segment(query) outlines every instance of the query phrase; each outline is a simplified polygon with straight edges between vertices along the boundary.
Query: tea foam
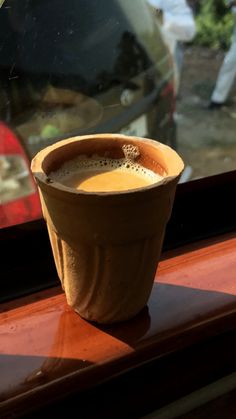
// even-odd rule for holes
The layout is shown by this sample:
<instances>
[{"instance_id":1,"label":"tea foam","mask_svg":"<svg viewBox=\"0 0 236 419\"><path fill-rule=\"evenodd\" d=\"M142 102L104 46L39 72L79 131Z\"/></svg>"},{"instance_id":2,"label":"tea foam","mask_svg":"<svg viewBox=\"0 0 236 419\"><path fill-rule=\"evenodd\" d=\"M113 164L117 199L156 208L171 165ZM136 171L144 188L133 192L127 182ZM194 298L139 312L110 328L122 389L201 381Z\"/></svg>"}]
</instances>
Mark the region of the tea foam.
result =
<instances>
[{"instance_id":1,"label":"tea foam","mask_svg":"<svg viewBox=\"0 0 236 419\"><path fill-rule=\"evenodd\" d=\"M161 181L164 177L148 169L126 157L119 159L101 158L98 156L93 156L92 158L88 158L84 156L79 156L72 160L65 162L57 171L51 172L49 176L51 180L61 183L65 182L70 176L76 173L88 172L92 173L116 171L134 174L141 177L146 179L149 184L152 184Z\"/></svg>"}]
</instances>

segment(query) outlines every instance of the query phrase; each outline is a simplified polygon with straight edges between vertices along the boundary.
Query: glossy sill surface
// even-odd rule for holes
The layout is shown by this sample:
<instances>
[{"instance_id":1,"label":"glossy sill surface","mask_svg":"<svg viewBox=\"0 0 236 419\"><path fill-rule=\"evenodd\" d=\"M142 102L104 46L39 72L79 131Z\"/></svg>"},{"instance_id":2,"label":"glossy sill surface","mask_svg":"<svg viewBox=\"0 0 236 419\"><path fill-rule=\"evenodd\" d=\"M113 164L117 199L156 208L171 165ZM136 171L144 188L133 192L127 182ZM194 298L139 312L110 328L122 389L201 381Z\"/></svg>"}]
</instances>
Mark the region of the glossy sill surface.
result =
<instances>
[{"instance_id":1,"label":"glossy sill surface","mask_svg":"<svg viewBox=\"0 0 236 419\"><path fill-rule=\"evenodd\" d=\"M51 289L1 305L0 326L0 413L15 412L22 412L31 405L43 404L45 397L55 399L60 392L69 393L72 385L78 390L88 388L119 373L181 347L187 346L235 327L236 311L236 234L223 236L220 241L206 241L197 247L189 246L179 251L167 253L160 264L150 299L146 308L132 320L111 326L101 326L85 321L67 306L64 295L59 287Z\"/></svg>"}]
</instances>

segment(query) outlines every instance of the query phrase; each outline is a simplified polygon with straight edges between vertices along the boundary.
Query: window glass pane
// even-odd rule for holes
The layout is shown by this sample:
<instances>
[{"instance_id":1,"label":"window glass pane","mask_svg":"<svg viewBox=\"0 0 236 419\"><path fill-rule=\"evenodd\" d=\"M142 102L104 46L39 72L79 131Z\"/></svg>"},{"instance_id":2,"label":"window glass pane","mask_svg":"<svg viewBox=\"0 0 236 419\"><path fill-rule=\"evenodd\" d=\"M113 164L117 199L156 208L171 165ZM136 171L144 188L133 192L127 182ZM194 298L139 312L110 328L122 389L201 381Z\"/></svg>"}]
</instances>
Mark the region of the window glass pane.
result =
<instances>
[{"instance_id":1,"label":"window glass pane","mask_svg":"<svg viewBox=\"0 0 236 419\"><path fill-rule=\"evenodd\" d=\"M23 179L10 168L24 161L25 167L29 168L31 158L42 148L66 137L97 132L116 132L153 138L175 147L187 164L181 182L235 169L236 151L235 145L236 95L234 80L236 69L236 56L235 7L223 0L190 1L160 0L6 0L0 2L0 168L0 227L40 217L41 213L37 190L30 173ZM226 76L222 73L221 68L226 69ZM20 206L23 210L12 210ZM217 81L218 90L214 90Z\"/></svg>"},{"instance_id":2,"label":"window glass pane","mask_svg":"<svg viewBox=\"0 0 236 419\"><path fill-rule=\"evenodd\" d=\"M0 134L1 176L2 187L0 191L1 205L1 226L20 222L12 207L23 202L28 209L28 203L37 193L31 177L27 171L32 157L41 149L60 139L79 134L98 132L118 132L160 139L175 146L175 122L173 117L175 104L172 60L169 52L163 41L159 24L149 5L143 0L50 0L5 0L0 10L0 108L1 130ZM20 218L23 220L41 216L39 201L35 197L33 208Z\"/></svg>"}]
</instances>

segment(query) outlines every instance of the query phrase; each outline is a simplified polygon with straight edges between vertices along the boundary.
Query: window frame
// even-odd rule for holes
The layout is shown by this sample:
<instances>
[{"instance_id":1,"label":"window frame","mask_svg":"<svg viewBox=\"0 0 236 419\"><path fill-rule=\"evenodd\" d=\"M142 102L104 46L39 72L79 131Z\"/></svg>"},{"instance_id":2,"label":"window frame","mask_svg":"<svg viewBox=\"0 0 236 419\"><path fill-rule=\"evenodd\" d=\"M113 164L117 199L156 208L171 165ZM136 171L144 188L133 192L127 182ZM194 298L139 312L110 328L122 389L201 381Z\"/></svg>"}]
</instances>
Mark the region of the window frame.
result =
<instances>
[{"instance_id":1,"label":"window frame","mask_svg":"<svg viewBox=\"0 0 236 419\"><path fill-rule=\"evenodd\" d=\"M162 257L165 258L165 251L177 248L183 245L229 232L236 229L236 204L232 197L236 187L236 170L213 176L178 184L172 214L167 227L163 247ZM44 289L58 285L59 281L56 271L49 240L46 225L43 219L34 221L2 229L0 237L2 252L2 265L1 270L2 278L0 302L6 301Z\"/></svg>"}]
</instances>

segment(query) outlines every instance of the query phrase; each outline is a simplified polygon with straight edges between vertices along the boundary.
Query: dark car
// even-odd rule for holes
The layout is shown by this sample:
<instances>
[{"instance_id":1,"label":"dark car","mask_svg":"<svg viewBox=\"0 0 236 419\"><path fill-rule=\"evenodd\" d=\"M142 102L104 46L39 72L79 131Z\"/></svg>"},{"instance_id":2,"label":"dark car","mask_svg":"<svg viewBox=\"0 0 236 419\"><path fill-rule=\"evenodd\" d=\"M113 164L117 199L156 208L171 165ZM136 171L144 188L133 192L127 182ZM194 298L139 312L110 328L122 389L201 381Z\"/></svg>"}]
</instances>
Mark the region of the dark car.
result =
<instances>
[{"instance_id":1,"label":"dark car","mask_svg":"<svg viewBox=\"0 0 236 419\"><path fill-rule=\"evenodd\" d=\"M6 0L0 10L0 196L3 206L0 215L0 226L12 224L40 216L40 206L36 197L33 204L38 206L38 211L28 206L28 213L19 218L19 212L11 213L13 207L17 207L16 202L37 194L34 184L25 163L27 154L28 162L37 151L58 140L71 136L89 133L116 132L156 139L175 147L175 124L173 118L175 106L175 96L173 86L173 69L170 54L163 43L157 21L145 1L138 0ZM11 144L18 143L16 150L9 148L9 136L12 132Z\"/></svg>"}]
</instances>

